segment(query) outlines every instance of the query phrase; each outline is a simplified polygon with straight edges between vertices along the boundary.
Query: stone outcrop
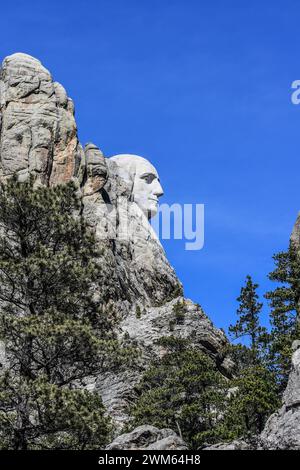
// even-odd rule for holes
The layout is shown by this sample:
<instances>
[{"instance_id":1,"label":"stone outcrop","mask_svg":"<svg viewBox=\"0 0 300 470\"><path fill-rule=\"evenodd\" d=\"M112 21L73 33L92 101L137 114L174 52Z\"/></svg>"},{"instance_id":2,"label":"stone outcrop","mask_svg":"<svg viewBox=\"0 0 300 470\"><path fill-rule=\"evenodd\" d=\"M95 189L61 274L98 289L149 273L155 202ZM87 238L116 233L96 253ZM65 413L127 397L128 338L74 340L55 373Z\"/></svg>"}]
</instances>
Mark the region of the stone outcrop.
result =
<instances>
[{"instance_id":1,"label":"stone outcrop","mask_svg":"<svg viewBox=\"0 0 300 470\"><path fill-rule=\"evenodd\" d=\"M34 174L39 182L46 184L57 184L69 181L79 170L78 166L82 158L83 151L77 138L77 130L74 115L74 106L72 100L68 98L65 90L60 84L53 81L50 74L39 61L25 54L14 54L4 60L1 71L0 80L0 126L1 130L0 139L1 178L6 178L16 173L20 179L26 179L30 173Z\"/></svg>"},{"instance_id":2,"label":"stone outcrop","mask_svg":"<svg viewBox=\"0 0 300 470\"><path fill-rule=\"evenodd\" d=\"M82 192L83 202L83 211L86 218L99 234L99 242L106 250L107 268L102 269L111 281L107 293L115 299L146 302L150 304L162 302L166 297L172 298L174 292L180 293L182 288L159 243L149 243L141 232L142 225L135 213L131 214L132 230L136 239L126 240L116 239L116 230L120 230L119 224L123 212L129 211L127 205L130 194L130 189L125 181L118 176L115 164L104 157L101 151L92 142L83 149L78 139L73 103L62 86L53 80L49 72L37 59L25 54L18 53L4 59L0 74L0 177L2 181L14 174L22 181L26 180L30 174L34 176L37 184L55 185L74 180Z\"/></svg>"},{"instance_id":3,"label":"stone outcrop","mask_svg":"<svg viewBox=\"0 0 300 470\"><path fill-rule=\"evenodd\" d=\"M295 223L291 234L290 240L294 243L299 247L300 245L300 212L299 212Z\"/></svg>"},{"instance_id":4,"label":"stone outcrop","mask_svg":"<svg viewBox=\"0 0 300 470\"><path fill-rule=\"evenodd\" d=\"M37 184L54 185L75 181L82 201L82 212L86 220L95 231L102 256L98 259L103 273L99 282L100 288L94 293L103 309L116 312L118 320L116 330L120 338L136 345L141 350L140 361L137 368L118 374L113 373L100 376L96 382L87 384L90 389L96 388L102 396L110 414L121 424L128 418L126 409L134 386L151 359L164 353L156 344L156 340L165 335L190 338L194 344L213 358L224 374L229 375L231 366L223 351L227 341L224 334L214 327L200 307L185 299L185 315L182 324L176 324L173 307L178 300L184 301L182 287L145 215L131 199L131 187L128 181L122 177L115 162L104 156L98 147L90 143L83 148L78 139L73 103L62 86L53 80L48 70L36 59L28 55L18 53L4 59L0 73L0 180L4 181L14 174L23 182L32 174ZM161 431L153 432L157 436L147 445L168 446L173 435ZM136 315L139 309L142 315Z\"/></svg>"},{"instance_id":5,"label":"stone outcrop","mask_svg":"<svg viewBox=\"0 0 300 470\"><path fill-rule=\"evenodd\" d=\"M203 450L207 450L207 451L211 450L215 451L216 450L222 450L220 451L227 450L253 450L253 447L248 443L242 440L235 440L229 443L221 443L209 446L202 449Z\"/></svg>"},{"instance_id":6,"label":"stone outcrop","mask_svg":"<svg viewBox=\"0 0 300 470\"><path fill-rule=\"evenodd\" d=\"M105 157L96 145L89 143L83 148L78 139L73 102L68 96L63 86L53 80L48 70L36 59L26 54L17 53L4 59L0 73L0 181L4 181L15 174L20 181L26 181L32 174L37 185L55 185L74 181L82 201L81 210L87 222L95 231L102 255L99 259L103 274L99 280L100 289L95 290L95 297L104 310L116 312L116 332L124 341L139 347L140 359L136 367L119 373L107 373L85 385L90 389L96 389L101 395L109 413L121 429L128 419L128 404L132 398L133 388L151 360L161 356L166 352L156 344L159 337L172 335L182 338L189 338L192 344L214 359L220 371L226 376L230 376L233 364L224 354L227 340L223 332L215 328L200 306L184 298L181 284L166 257L163 249L142 211L132 201L131 195L132 185L120 172L115 162ZM300 449L300 342L295 342L291 373L281 409L270 417L257 445L263 449ZM174 431L146 425L137 428L130 433L120 435L109 445L107 449L186 449L186 445ZM254 448L242 440L237 441L209 446L206 450L235 450ZM300 214L290 238L300 247ZM177 322L174 307L180 301L184 307L184 316ZM5 366L5 352L0 342L0 368Z\"/></svg>"},{"instance_id":7,"label":"stone outcrop","mask_svg":"<svg viewBox=\"0 0 300 470\"><path fill-rule=\"evenodd\" d=\"M111 444L107 446L106 450L182 450L187 450L187 445L172 429L159 429L153 426L148 425L144 425L138 427L129 433L118 436Z\"/></svg>"}]
</instances>

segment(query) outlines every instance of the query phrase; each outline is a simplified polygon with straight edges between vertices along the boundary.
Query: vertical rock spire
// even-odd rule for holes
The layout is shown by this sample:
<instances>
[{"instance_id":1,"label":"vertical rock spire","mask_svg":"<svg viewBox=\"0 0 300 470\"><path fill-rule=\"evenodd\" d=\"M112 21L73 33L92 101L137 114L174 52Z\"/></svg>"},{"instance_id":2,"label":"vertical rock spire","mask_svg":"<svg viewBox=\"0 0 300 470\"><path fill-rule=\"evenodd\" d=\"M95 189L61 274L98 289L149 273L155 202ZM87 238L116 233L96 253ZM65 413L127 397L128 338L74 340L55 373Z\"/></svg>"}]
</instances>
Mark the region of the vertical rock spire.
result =
<instances>
[{"instance_id":1,"label":"vertical rock spire","mask_svg":"<svg viewBox=\"0 0 300 470\"><path fill-rule=\"evenodd\" d=\"M73 103L62 86L54 82L48 70L42 65L40 61L26 54L16 53L4 59L0 75L0 176L4 179L16 173L20 179L26 179L30 173L34 174L39 182L45 184L57 184L68 181L76 175L84 154L77 137L77 128L74 116L74 108Z\"/></svg>"}]
</instances>

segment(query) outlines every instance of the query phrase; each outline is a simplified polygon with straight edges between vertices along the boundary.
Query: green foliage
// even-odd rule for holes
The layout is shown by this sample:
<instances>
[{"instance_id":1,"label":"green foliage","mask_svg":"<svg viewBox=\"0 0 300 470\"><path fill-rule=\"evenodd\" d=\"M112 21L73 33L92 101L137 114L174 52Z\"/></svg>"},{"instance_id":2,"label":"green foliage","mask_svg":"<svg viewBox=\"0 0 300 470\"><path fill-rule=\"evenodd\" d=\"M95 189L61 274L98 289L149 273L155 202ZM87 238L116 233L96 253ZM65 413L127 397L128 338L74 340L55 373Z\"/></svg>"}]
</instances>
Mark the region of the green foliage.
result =
<instances>
[{"instance_id":1,"label":"green foliage","mask_svg":"<svg viewBox=\"0 0 300 470\"><path fill-rule=\"evenodd\" d=\"M1 401L0 422L0 440L2 449L91 449L100 448L104 446L111 431L109 421L104 415L104 409L101 399L96 393L92 393L85 390L76 390L65 387L61 387L49 382L47 377L40 376L33 380L26 380L21 376L17 377L9 373L5 373L0 379L0 397Z\"/></svg>"},{"instance_id":2,"label":"green foliage","mask_svg":"<svg viewBox=\"0 0 300 470\"><path fill-rule=\"evenodd\" d=\"M267 332L266 328L262 327L260 324L260 320L259 316L263 306L263 304L259 302L257 292L258 284L253 283L251 276L247 275L245 286L241 288L240 296L237 299L239 306L237 312L239 318L238 319L235 325L229 325L229 333L232 335L233 339L238 339L249 336L250 340L250 349L253 361L257 362L261 355L262 344L264 344L263 338L264 338Z\"/></svg>"},{"instance_id":3,"label":"green foliage","mask_svg":"<svg viewBox=\"0 0 300 470\"><path fill-rule=\"evenodd\" d=\"M227 388L225 380L217 369L212 359L200 351L188 345L188 341L172 337L162 338L158 343L168 350L161 360L155 362L145 374L137 389L138 398L132 409L132 414L134 418L133 426L147 423L160 427L169 427L180 433L185 440L189 443L191 447L196 448L204 442L214 442L218 433L217 425L220 415L224 411L226 404L226 392Z\"/></svg>"},{"instance_id":4,"label":"green foliage","mask_svg":"<svg viewBox=\"0 0 300 470\"><path fill-rule=\"evenodd\" d=\"M162 298L158 301L155 302L155 306L159 307L164 305L165 303L170 302L175 299L181 296L183 296L183 289L181 284L179 283L177 283L172 289L169 293L168 293ZM163 282L164 282L163 278L162 281Z\"/></svg>"},{"instance_id":5,"label":"green foliage","mask_svg":"<svg viewBox=\"0 0 300 470\"><path fill-rule=\"evenodd\" d=\"M185 317L186 309L184 300L179 300L174 304L173 309L175 319L175 323L178 325L183 325Z\"/></svg>"},{"instance_id":6,"label":"green foliage","mask_svg":"<svg viewBox=\"0 0 300 470\"><path fill-rule=\"evenodd\" d=\"M1 418L0 448L14 449L61 448L99 448L109 437L109 420L105 417L102 402L95 394L78 389L85 380L109 368L117 367L130 357L130 351L123 349L111 332L109 320L93 299L94 289L101 290L102 271L97 259L99 254L93 233L89 230L79 213L80 206L75 187L71 184L49 188L44 187L34 188L34 181L19 183L13 179L0 186L0 339L5 344L6 366L0 378ZM92 430L96 430L99 436L92 436Z\"/></svg>"},{"instance_id":7,"label":"green foliage","mask_svg":"<svg viewBox=\"0 0 300 470\"><path fill-rule=\"evenodd\" d=\"M172 293L172 297L171 300L183 295L183 289L181 285L182 284L177 284Z\"/></svg>"},{"instance_id":8,"label":"green foliage","mask_svg":"<svg viewBox=\"0 0 300 470\"><path fill-rule=\"evenodd\" d=\"M165 352L164 356L153 363L151 368L146 372L136 390L138 399L132 409L133 426L149 423L159 427L169 427L177 432L194 448L213 443L241 438L249 440L261 433L268 417L280 406L275 375L268 367L266 356L266 343L270 338L266 329L260 325L260 315L262 307L257 294L258 285L253 283L251 277L247 276L246 283L237 299L239 303L237 324L230 326L230 331L235 339L250 337L249 347L241 344L227 346L226 355L230 355L235 364L234 376L230 379L225 379L218 370L213 360L191 345L191 340L177 338L173 336L161 338L158 342ZM185 306L183 302L177 302L173 308L176 323L181 323L184 318Z\"/></svg>"},{"instance_id":9,"label":"green foliage","mask_svg":"<svg viewBox=\"0 0 300 470\"><path fill-rule=\"evenodd\" d=\"M226 410L222 424L224 428L224 436L229 440L240 438L248 439L261 433L268 418L280 405L280 400L277 393L276 383L274 376L265 366L256 364L251 366L245 367L231 382L231 390Z\"/></svg>"},{"instance_id":10,"label":"green foliage","mask_svg":"<svg viewBox=\"0 0 300 470\"><path fill-rule=\"evenodd\" d=\"M139 305L137 305L136 308L136 318L139 319L140 319L142 314L141 309Z\"/></svg>"},{"instance_id":11,"label":"green foliage","mask_svg":"<svg viewBox=\"0 0 300 470\"><path fill-rule=\"evenodd\" d=\"M249 337L251 342L248 347L242 344L229 345L228 351L235 364L235 376L231 382L228 403L222 423L224 434L230 440L241 437L248 439L259 434L262 430L268 417L281 404L277 393L275 375L269 370L266 358L266 349L269 338L266 328L262 327L260 323L260 315L263 304L259 302L257 291L258 285L252 282L251 276L247 276L245 286L241 288L241 293L238 298L239 306L237 311L238 319L235 325L230 325L229 330L234 339Z\"/></svg>"},{"instance_id":12,"label":"green foliage","mask_svg":"<svg viewBox=\"0 0 300 470\"><path fill-rule=\"evenodd\" d=\"M190 341L171 336L159 339L158 344L166 350L166 354L161 359L154 362L152 366L144 375L136 390L137 398L132 410L133 419L132 426L149 423L158 427L168 427L181 434L191 448L200 448L204 445L241 438L248 439L260 433L268 417L280 404L277 393L274 376L264 365L252 364L253 357L249 349L243 346L232 346L236 356L243 364L243 359L247 358L247 367L241 365L233 379L225 379L218 370L213 360L205 354L190 345Z\"/></svg>"},{"instance_id":13,"label":"green foliage","mask_svg":"<svg viewBox=\"0 0 300 470\"><path fill-rule=\"evenodd\" d=\"M271 309L270 320L272 326L270 335L269 358L272 369L276 375L279 390L281 394L286 386L290 369L290 364L292 351L291 349L292 343L295 339L300 338L299 326L300 310L300 261L297 249L293 242L290 242L289 249L285 252L281 252L273 256L275 263L275 270L269 274L269 279L280 284L274 290L267 293L265 297L269 300Z\"/></svg>"}]
</instances>

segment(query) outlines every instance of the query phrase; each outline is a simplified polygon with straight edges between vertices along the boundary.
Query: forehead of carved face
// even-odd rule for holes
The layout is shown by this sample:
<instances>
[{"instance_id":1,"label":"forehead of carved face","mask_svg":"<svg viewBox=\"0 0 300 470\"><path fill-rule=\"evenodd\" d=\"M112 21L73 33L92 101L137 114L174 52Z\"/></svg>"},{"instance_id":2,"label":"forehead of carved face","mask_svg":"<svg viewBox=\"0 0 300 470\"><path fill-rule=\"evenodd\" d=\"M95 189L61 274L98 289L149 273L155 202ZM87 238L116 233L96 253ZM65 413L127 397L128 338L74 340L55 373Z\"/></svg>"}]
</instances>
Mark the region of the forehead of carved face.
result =
<instances>
[{"instance_id":1,"label":"forehead of carved face","mask_svg":"<svg viewBox=\"0 0 300 470\"><path fill-rule=\"evenodd\" d=\"M149 218L153 217L158 212L158 200L163 194L163 190L159 180L159 176L156 169L149 161L142 157L134 155L122 155L111 158L118 166L124 169L128 172L133 184L132 189L132 198L145 214Z\"/></svg>"}]
</instances>

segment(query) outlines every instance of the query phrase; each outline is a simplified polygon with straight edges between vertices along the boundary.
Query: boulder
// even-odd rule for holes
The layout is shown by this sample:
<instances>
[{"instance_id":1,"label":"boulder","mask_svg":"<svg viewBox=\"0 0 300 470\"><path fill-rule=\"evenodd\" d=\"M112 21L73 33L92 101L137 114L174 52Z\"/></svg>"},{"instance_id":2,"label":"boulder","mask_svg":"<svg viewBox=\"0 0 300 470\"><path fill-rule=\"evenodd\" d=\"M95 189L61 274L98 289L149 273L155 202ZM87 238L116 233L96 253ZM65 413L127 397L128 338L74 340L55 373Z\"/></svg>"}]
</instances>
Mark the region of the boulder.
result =
<instances>
[{"instance_id":1,"label":"boulder","mask_svg":"<svg viewBox=\"0 0 300 470\"><path fill-rule=\"evenodd\" d=\"M250 444L242 440L235 440L229 443L220 443L209 446L202 449L203 450L214 450L212 451L219 450L253 450L253 449Z\"/></svg>"},{"instance_id":2,"label":"boulder","mask_svg":"<svg viewBox=\"0 0 300 470\"><path fill-rule=\"evenodd\" d=\"M148 425L142 425L130 432L119 436L110 444L106 448L106 450L182 450L186 450L188 445L173 431L170 429L159 429L156 427Z\"/></svg>"}]
</instances>

